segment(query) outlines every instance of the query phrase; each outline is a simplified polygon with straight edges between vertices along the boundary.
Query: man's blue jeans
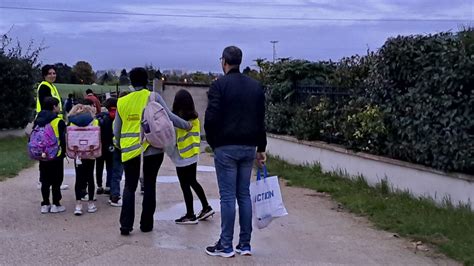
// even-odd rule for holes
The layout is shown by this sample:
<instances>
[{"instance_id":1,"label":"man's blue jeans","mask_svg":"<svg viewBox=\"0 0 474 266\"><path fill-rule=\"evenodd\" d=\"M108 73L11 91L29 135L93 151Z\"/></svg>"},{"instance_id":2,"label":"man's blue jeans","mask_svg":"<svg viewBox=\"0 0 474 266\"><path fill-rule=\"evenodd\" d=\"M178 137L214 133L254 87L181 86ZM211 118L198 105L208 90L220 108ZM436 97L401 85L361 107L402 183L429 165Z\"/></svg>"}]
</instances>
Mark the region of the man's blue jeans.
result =
<instances>
[{"instance_id":1,"label":"man's blue jeans","mask_svg":"<svg viewBox=\"0 0 474 266\"><path fill-rule=\"evenodd\" d=\"M109 195L119 197L120 195L120 182L122 178L123 172L123 167L121 159L121 150L116 148L114 149L112 156L113 156L111 180L110 181L110 190L111 194Z\"/></svg>"},{"instance_id":2,"label":"man's blue jeans","mask_svg":"<svg viewBox=\"0 0 474 266\"><path fill-rule=\"evenodd\" d=\"M252 208L249 188L252 168L256 155L256 147L251 146L231 145L218 147L214 150L215 156L215 164L218 184L220 197L221 213L221 229L220 242L226 253L233 250L232 242L234 233L235 213L235 208L236 198L239 208L239 221L240 227L239 244L250 247L251 234L252 230Z\"/></svg>"}]
</instances>

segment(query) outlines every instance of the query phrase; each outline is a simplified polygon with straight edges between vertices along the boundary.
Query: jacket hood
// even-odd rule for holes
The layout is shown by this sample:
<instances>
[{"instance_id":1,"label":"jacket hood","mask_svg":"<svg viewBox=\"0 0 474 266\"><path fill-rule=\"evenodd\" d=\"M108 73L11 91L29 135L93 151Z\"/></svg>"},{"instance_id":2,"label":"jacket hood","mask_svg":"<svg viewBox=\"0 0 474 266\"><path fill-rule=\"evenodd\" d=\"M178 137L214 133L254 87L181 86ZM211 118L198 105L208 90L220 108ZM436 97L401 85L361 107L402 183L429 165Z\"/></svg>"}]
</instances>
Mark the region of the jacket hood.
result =
<instances>
[{"instance_id":1,"label":"jacket hood","mask_svg":"<svg viewBox=\"0 0 474 266\"><path fill-rule=\"evenodd\" d=\"M73 115L68 118L71 123L80 127L84 127L89 125L93 120L94 119L92 115L89 113L81 113L79 114Z\"/></svg>"},{"instance_id":2,"label":"jacket hood","mask_svg":"<svg viewBox=\"0 0 474 266\"><path fill-rule=\"evenodd\" d=\"M41 127L45 126L46 125L51 122L51 121L57 117L57 113L54 112L49 110L43 110L39 112L37 117L35 121L35 124Z\"/></svg>"}]
</instances>

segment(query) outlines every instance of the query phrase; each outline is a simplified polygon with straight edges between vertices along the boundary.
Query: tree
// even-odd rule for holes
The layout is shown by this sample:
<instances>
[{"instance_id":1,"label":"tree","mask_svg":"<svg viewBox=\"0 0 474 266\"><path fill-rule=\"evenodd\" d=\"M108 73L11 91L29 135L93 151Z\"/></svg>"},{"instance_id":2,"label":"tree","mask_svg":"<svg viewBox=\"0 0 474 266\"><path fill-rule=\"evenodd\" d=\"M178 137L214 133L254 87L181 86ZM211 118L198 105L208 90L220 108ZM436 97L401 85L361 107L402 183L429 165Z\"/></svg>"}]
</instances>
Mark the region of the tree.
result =
<instances>
[{"instance_id":1,"label":"tree","mask_svg":"<svg viewBox=\"0 0 474 266\"><path fill-rule=\"evenodd\" d=\"M107 72L105 73L98 78L98 83L102 85L103 85L110 81L110 78Z\"/></svg>"},{"instance_id":2,"label":"tree","mask_svg":"<svg viewBox=\"0 0 474 266\"><path fill-rule=\"evenodd\" d=\"M255 70L250 68L248 65L243 71L242 73L245 75L246 75L258 80L260 79L260 75L259 75L258 71Z\"/></svg>"},{"instance_id":3,"label":"tree","mask_svg":"<svg viewBox=\"0 0 474 266\"><path fill-rule=\"evenodd\" d=\"M65 83L67 84L72 82L72 78L73 74L72 72L72 68L66 64L60 63L53 64L55 65L57 77L56 79L56 83Z\"/></svg>"},{"instance_id":4,"label":"tree","mask_svg":"<svg viewBox=\"0 0 474 266\"><path fill-rule=\"evenodd\" d=\"M119 84L122 85L129 85L130 83L130 82L126 69L122 69L119 79Z\"/></svg>"},{"instance_id":5,"label":"tree","mask_svg":"<svg viewBox=\"0 0 474 266\"><path fill-rule=\"evenodd\" d=\"M160 79L162 78L162 74L159 69L155 69L153 65L151 64L145 64L145 67L144 67L148 74L148 78L151 80L155 79L156 78Z\"/></svg>"},{"instance_id":6,"label":"tree","mask_svg":"<svg viewBox=\"0 0 474 266\"><path fill-rule=\"evenodd\" d=\"M2 115L0 118L0 128L17 128L25 126L33 117L35 82L40 79L39 68L37 61L39 54L44 48L41 46L37 48L33 48L33 44L31 41L25 52L19 42L15 46L11 47L12 39L5 34L0 37L1 44L0 45L0 112Z\"/></svg>"},{"instance_id":7,"label":"tree","mask_svg":"<svg viewBox=\"0 0 474 266\"><path fill-rule=\"evenodd\" d=\"M91 65L88 62L84 61L79 61L73 66L72 70L73 76L74 78L73 83L80 84L92 84L95 80L95 74L93 70Z\"/></svg>"},{"instance_id":8,"label":"tree","mask_svg":"<svg viewBox=\"0 0 474 266\"><path fill-rule=\"evenodd\" d=\"M213 76L208 73L208 74L198 71L194 73L191 73L190 76L191 80L193 83L202 84L209 84L212 82L213 78Z\"/></svg>"}]
</instances>

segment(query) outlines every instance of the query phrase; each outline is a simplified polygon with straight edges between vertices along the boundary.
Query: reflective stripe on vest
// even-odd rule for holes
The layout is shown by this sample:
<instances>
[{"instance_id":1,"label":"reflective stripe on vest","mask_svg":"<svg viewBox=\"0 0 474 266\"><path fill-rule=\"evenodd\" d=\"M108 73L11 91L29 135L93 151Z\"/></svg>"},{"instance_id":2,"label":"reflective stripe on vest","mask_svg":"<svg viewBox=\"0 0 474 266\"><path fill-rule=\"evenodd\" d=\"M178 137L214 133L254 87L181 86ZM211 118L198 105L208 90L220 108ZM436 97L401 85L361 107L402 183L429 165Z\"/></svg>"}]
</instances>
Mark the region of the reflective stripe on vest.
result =
<instances>
[{"instance_id":1,"label":"reflective stripe on vest","mask_svg":"<svg viewBox=\"0 0 474 266\"><path fill-rule=\"evenodd\" d=\"M191 121L193 127L189 131L182 129L177 128L176 130L177 144L177 148L180 155L183 159L190 158L196 156L200 153L200 124L199 119L195 119Z\"/></svg>"},{"instance_id":2,"label":"reflective stripe on vest","mask_svg":"<svg viewBox=\"0 0 474 266\"><path fill-rule=\"evenodd\" d=\"M59 105L60 111L58 115L59 118L63 119L63 114L62 101L60 96L55 85L46 81L44 81L40 83L37 89L36 106L36 113L38 114L41 110L41 105L39 99L39 90L42 85L47 85L45 86L49 87L51 95L59 101Z\"/></svg>"},{"instance_id":3,"label":"reflective stripe on vest","mask_svg":"<svg viewBox=\"0 0 474 266\"><path fill-rule=\"evenodd\" d=\"M120 134L120 144L122 155L122 162L125 162L140 155L142 149L146 150L149 145L146 141L140 146L140 131L142 115L144 109L148 101L150 93L146 88L141 90L130 93L125 96L118 99L117 106L117 111L119 114L122 121L121 133Z\"/></svg>"},{"instance_id":4,"label":"reflective stripe on vest","mask_svg":"<svg viewBox=\"0 0 474 266\"><path fill-rule=\"evenodd\" d=\"M58 142L59 147L58 152L56 156L57 157L59 157L61 153L61 146L59 134L59 126L58 128L59 121L63 120L62 119L58 117L57 117L50 122L50 123L53 130L56 138Z\"/></svg>"}]
</instances>

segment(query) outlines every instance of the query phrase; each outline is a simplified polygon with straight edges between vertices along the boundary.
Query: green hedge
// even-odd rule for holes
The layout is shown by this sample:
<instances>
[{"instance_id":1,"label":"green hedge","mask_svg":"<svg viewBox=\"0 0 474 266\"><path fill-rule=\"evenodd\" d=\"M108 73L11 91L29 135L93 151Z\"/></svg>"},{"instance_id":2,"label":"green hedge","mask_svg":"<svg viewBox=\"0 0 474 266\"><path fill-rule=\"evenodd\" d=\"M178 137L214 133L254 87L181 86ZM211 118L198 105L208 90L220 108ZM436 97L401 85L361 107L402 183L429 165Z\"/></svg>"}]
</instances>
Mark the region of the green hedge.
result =
<instances>
[{"instance_id":1,"label":"green hedge","mask_svg":"<svg viewBox=\"0 0 474 266\"><path fill-rule=\"evenodd\" d=\"M18 58L0 53L0 129L5 128L17 128L24 127L32 117L32 115L34 104L34 83L36 79L35 71L30 60Z\"/></svg>"},{"instance_id":2,"label":"green hedge","mask_svg":"<svg viewBox=\"0 0 474 266\"><path fill-rule=\"evenodd\" d=\"M422 164L443 170L474 173L474 30L469 29L456 33L443 33L431 35L401 36L389 39L376 53L369 53L365 56L354 56L335 62L312 62L301 60L292 60L273 63L257 61L261 69L260 74L266 86L267 104L267 130L274 133L295 135L298 139L321 140L342 144L350 148ZM325 85L343 88L352 95L336 101L329 100L323 97L308 97L304 102L296 97L298 86Z\"/></svg>"},{"instance_id":3,"label":"green hedge","mask_svg":"<svg viewBox=\"0 0 474 266\"><path fill-rule=\"evenodd\" d=\"M385 121L388 131L386 146L384 152L390 156L418 163L429 165L439 169L474 172L474 47L472 41L474 31L465 31L457 34L447 33L424 36L401 36L388 40L379 51L378 59L367 83L368 95L372 103L378 105L385 116Z\"/></svg>"}]
</instances>

